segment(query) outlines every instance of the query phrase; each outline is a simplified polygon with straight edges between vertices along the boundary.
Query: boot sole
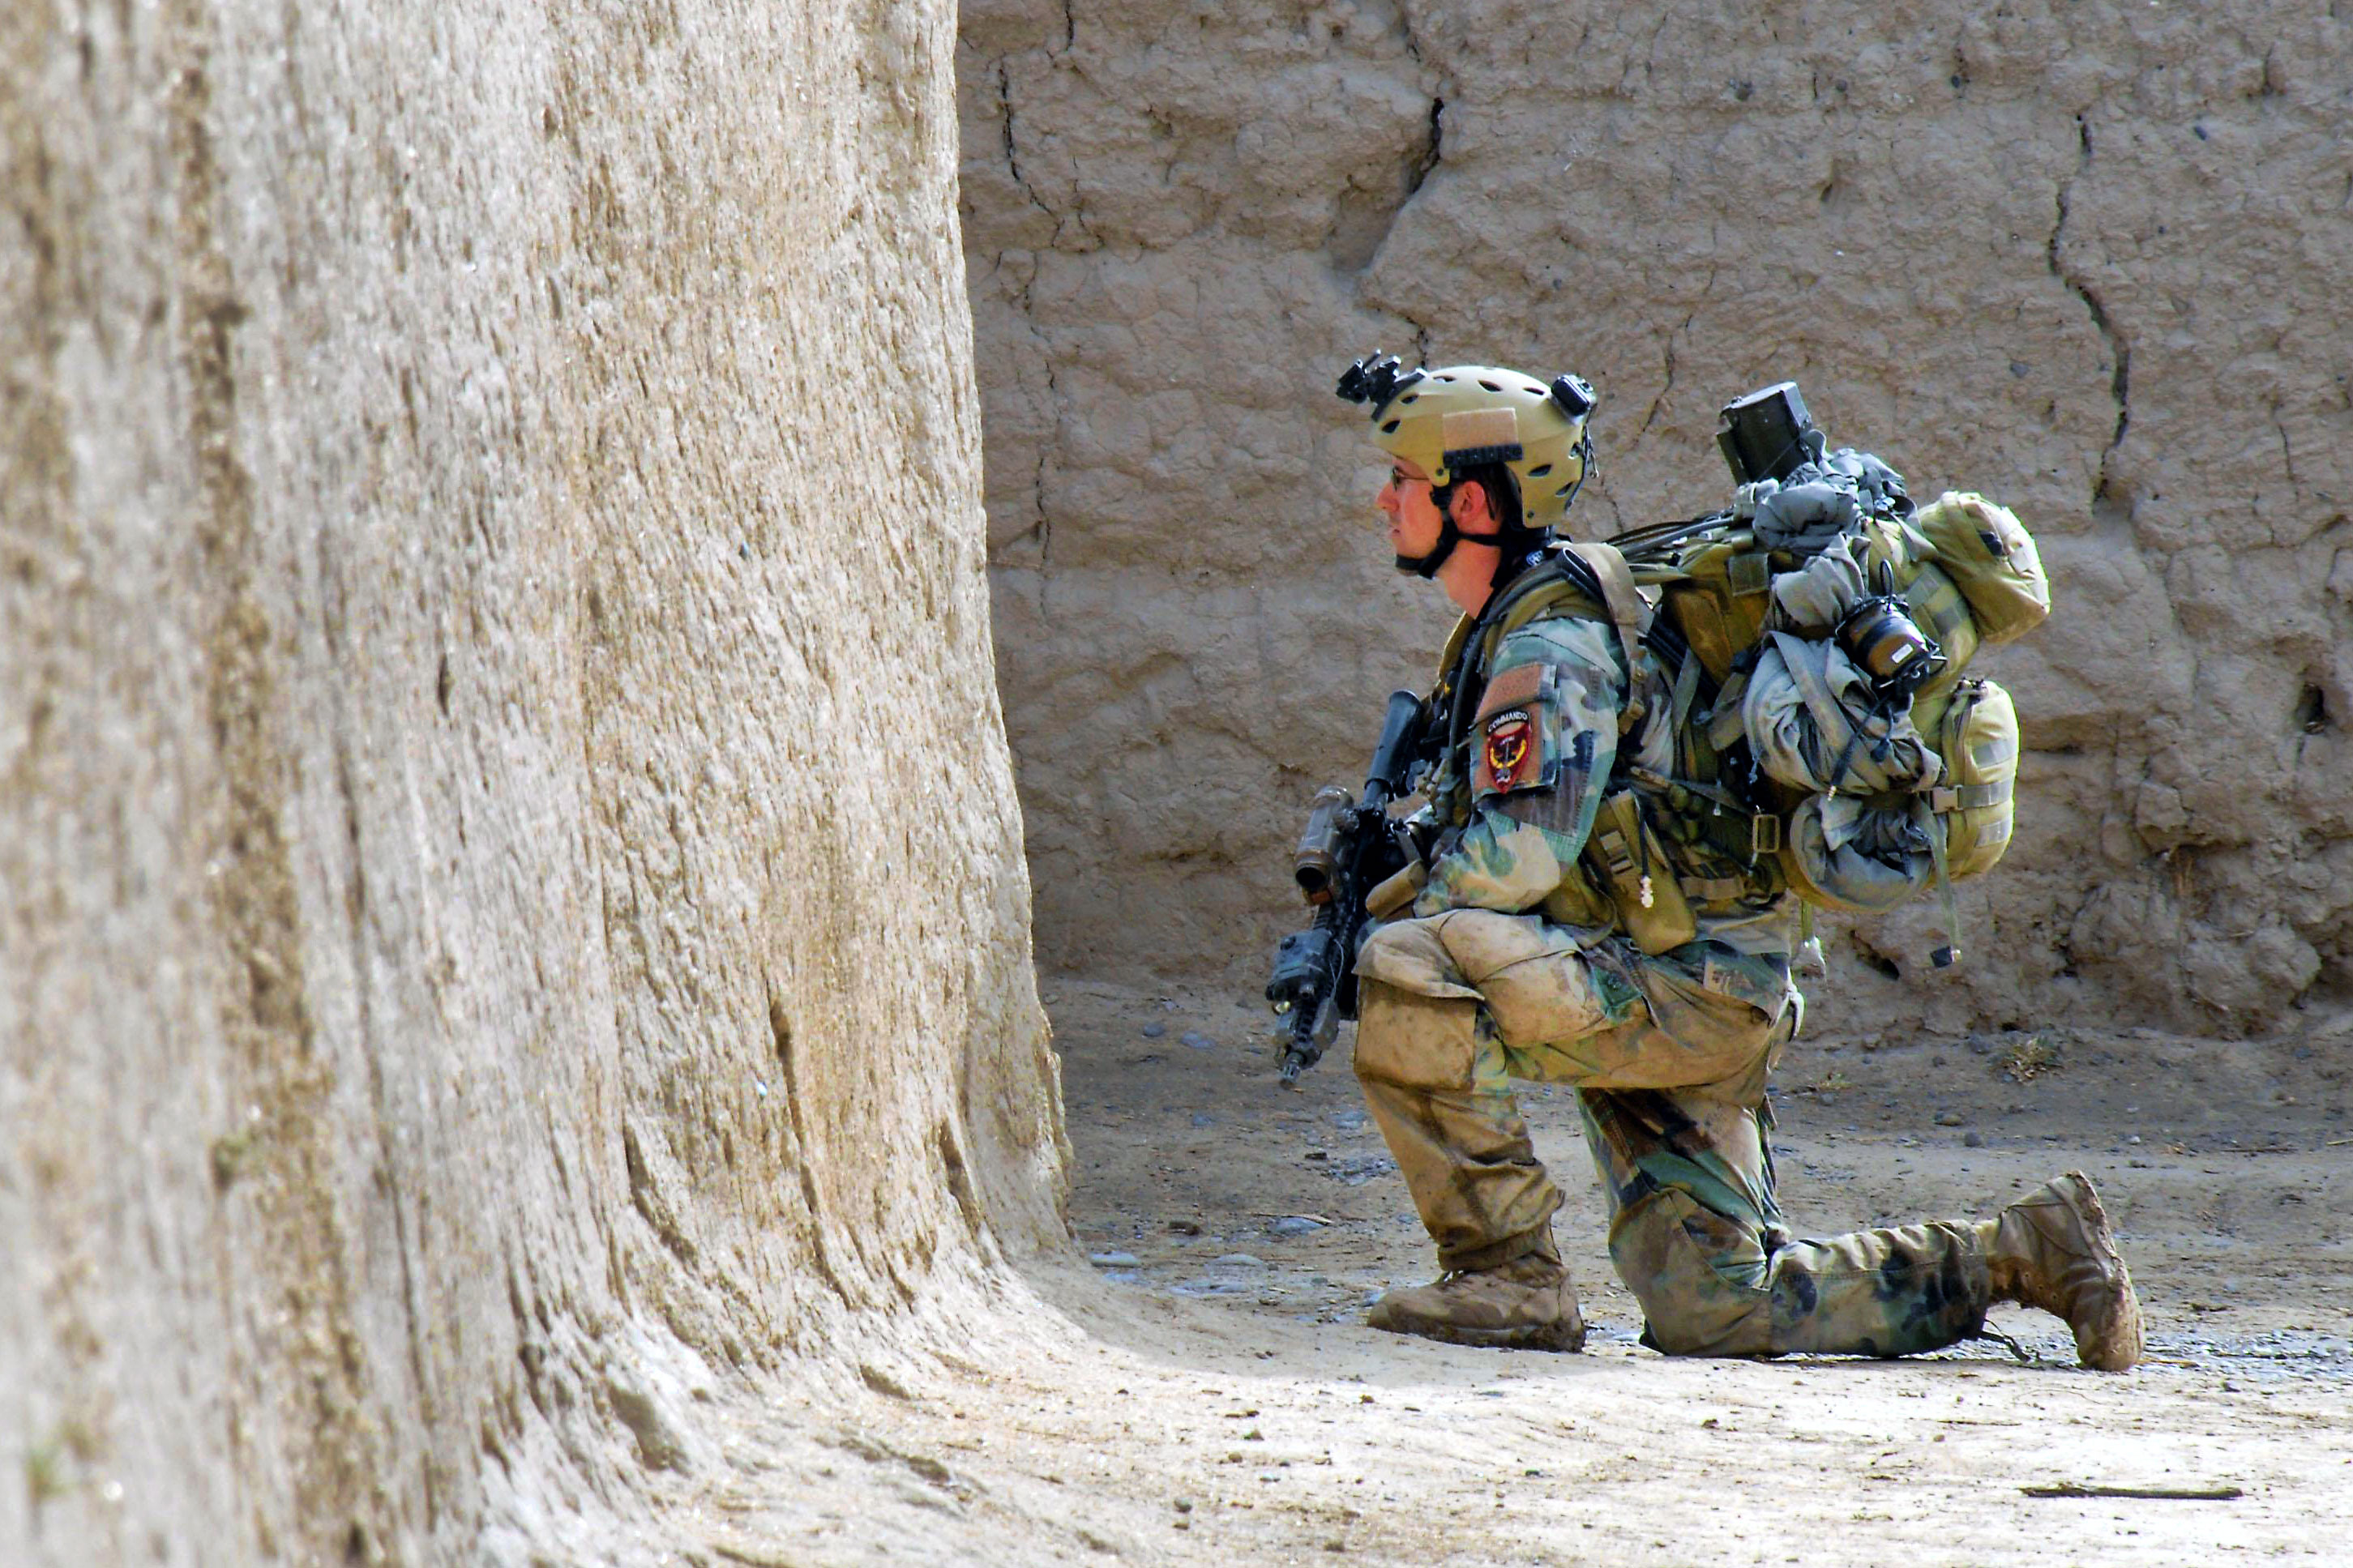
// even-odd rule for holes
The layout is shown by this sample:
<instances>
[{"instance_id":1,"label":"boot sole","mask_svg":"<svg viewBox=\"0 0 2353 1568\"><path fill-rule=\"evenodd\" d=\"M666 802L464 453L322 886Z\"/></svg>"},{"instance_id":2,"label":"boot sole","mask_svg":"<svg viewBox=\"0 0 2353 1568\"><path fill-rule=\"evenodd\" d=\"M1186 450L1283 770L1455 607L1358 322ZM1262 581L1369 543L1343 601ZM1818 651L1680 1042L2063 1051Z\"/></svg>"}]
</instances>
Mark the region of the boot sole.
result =
<instances>
[{"instance_id":1,"label":"boot sole","mask_svg":"<svg viewBox=\"0 0 2353 1568\"><path fill-rule=\"evenodd\" d=\"M1411 1325L1371 1324L1383 1331L1472 1348L1525 1350L1575 1354L1582 1350L1588 1334L1581 1321L1499 1329L1480 1329L1437 1323L1416 1323Z\"/></svg>"},{"instance_id":2,"label":"boot sole","mask_svg":"<svg viewBox=\"0 0 2353 1568\"><path fill-rule=\"evenodd\" d=\"M2107 1348L2097 1354L2078 1339L2079 1362L2086 1367L2109 1372L2129 1371L2141 1358L2145 1345L2140 1308L2128 1268L2115 1244L2109 1222L2094 1188L2082 1171L2069 1171L2053 1184L2078 1215L2103 1272L2116 1280L2117 1289L2094 1338Z\"/></svg>"}]
</instances>

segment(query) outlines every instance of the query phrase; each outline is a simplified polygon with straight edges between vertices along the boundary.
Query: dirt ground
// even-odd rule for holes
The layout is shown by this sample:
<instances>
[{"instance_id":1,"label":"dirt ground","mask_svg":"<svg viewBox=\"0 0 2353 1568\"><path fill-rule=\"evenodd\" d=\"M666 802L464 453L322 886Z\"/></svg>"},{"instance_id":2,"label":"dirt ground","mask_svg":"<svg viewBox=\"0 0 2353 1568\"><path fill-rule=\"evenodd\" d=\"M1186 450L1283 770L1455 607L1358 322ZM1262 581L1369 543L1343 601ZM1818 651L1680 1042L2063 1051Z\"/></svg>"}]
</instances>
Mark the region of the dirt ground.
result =
<instances>
[{"instance_id":1,"label":"dirt ground","mask_svg":"<svg viewBox=\"0 0 2353 1568\"><path fill-rule=\"evenodd\" d=\"M1239 997L1050 985L1076 1160L1071 1219L1092 1266L1036 1268L980 1335L949 1331L864 1364L859 1383L749 1408L726 1394L723 1458L671 1485L710 1527L684 1561L761 1565L899 1561L1461 1563L2172 1563L2222 1555L2347 1561L2353 1521L2353 1149L2339 1041L2255 1047L2157 1037L2004 1037L1865 1050L1799 1044L1779 1078L1775 1142L1792 1224L1814 1235L1889 1219L1981 1215L2062 1168L2089 1171L2116 1216L2147 1310L2149 1360L2126 1376L2082 1373L2056 1319L2003 1308L1994 1321L2038 1358L2028 1367L1989 1342L1914 1361L1675 1362L1639 1347L1640 1313L1609 1271L1598 1193L1566 1089L1525 1095L1538 1144L1569 1194L1558 1228L1595 1329L1583 1356L1466 1351L1371 1332L1359 1321L1366 1300L1434 1267L1401 1184L1358 1100L1343 1043L1294 1094L1276 1088L1260 1013ZM2071 1485L2221 1492L2203 1498L2033 1497L2026 1488Z\"/></svg>"}]
</instances>

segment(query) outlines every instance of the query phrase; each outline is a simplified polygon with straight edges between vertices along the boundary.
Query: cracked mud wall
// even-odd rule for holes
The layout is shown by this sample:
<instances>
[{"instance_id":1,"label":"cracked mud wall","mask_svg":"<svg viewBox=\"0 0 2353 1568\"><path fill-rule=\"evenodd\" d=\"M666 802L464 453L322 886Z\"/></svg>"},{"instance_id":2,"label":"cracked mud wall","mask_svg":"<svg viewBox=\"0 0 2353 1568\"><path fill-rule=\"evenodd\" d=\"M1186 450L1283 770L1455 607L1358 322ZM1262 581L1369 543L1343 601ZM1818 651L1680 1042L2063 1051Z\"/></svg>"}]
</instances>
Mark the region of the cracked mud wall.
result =
<instances>
[{"instance_id":1,"label":"cracked mud wall","mask_svg":"<svg viewBox=\"0 0 2353 1568\"><path fill-rule=\"evenodd\" d=\"M852 1347L981 1310L1011 1256L1060 1237L1059 1092L1029 969L1027 882L988 648L975 401L955 220L951 16L943 5L507 8L407 3L328 13L250 0L13 6L0 23L0 1554L9 1563L656 1560L663 1479L698 1463L694 1391L765 1375L821 1380Z\"/></svg>"},{"instance_id":2,"label":"cracked mud wall","mask_svg":"<svg viewBox=\"0 0 2353 1568\"><path fill-rule=\"evenodd\" d=\"M2059 606L2047 628L1983 665L2015 692L2027 733L2018 843L1996 874L1964 890L1965 965L1929 973L1931 905L1837 937L1817 1021L1842 1031L2113 1023L2233 1034L2345 1026L2353 991L2353 331L2341 280L2353 244L2353 24L2337 5L2037 4L1958 16L1935 7L1383 4L1167 7L1084 0L967 0L959 17L965 237L986 421L990 554L1004 691L1027 814L1042 958L1061 968L1224 974L1247 988L1293 911L1286 849L1314 785L1358 779L1387 688L1425 683L1450 616L1434 594L1393 577L1367 519L1377 472L1331 381L1366 349L1583 373L1599 384L1600 469L1571 520L1588 534L1704 510L1725 495L1714 410L1754 385L1793 375L1835 437L1883 452L1925 493L1975 487L2013 505L2040 538Z\"/></svg>"}]
</instances>

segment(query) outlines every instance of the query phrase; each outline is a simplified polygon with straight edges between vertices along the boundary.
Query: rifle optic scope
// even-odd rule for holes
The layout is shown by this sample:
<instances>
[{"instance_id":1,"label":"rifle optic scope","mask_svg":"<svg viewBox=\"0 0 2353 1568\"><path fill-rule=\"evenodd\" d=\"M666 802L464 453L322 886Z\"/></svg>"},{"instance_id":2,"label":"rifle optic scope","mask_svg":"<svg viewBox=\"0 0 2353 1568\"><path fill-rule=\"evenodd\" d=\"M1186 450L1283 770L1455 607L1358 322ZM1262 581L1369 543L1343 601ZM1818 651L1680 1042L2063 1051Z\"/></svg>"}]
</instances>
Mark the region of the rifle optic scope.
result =
<instances>
[{"instance_id":1,"label":"rifle optic scope","mask_svg":"<svg viewBox=\"0 0 2353 1568\"><path fill-rule=\"evenodd\" d=\"M1311 903L1320 903L1329 899L1347 829L1346 816L1356 803L1350 792L1340 785L1326 785L1314 796L1309 816L1293 855L1294 879Z\"/></svg>"}]
</instances>

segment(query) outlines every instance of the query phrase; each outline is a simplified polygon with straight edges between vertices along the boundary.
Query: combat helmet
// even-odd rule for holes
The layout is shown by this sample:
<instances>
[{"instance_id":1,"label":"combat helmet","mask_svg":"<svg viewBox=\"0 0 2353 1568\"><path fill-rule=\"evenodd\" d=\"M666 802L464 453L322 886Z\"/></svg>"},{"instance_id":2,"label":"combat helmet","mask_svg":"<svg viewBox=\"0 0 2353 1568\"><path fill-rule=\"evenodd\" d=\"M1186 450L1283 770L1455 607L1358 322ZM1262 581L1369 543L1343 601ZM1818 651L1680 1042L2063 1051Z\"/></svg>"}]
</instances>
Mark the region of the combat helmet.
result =
<instances>
[{"instance_id":1,"label":"combat helmet","mask_svg":"<svg viewBox=\"0 0 2353 1568\"><path fill-rule=\"evenodd\" d=\"M1520 489L1520 516L1496 536L1462 535L1450 518L1438 548L1427 556L1398 562L1400 568L1429 577L1461 538L1512 545L1515 536L1539 535L1558 523L1584 481L1593 452L1587 424L1596 400L1591 384L1576 375L1556 375L1548 385L1515 371L1475 364L1407 370L1395 356L1376 353L1353 363L1340 379L1336 393L1348 401L1368 405L1376 446L1420 467L1440 490L1451 485L1459 468L1501 461Z\"/></svg>"}]
</instances>

